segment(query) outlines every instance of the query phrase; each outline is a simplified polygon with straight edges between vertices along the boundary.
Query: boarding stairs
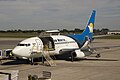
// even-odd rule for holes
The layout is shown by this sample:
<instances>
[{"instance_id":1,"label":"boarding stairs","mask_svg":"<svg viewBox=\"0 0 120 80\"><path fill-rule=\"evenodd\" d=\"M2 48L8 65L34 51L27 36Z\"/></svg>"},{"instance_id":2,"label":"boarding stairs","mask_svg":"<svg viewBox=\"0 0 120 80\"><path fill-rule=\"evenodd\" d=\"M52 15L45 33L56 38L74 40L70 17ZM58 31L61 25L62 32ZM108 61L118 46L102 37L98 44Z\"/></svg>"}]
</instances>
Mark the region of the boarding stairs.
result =
<instances>
[{"instance_id":1,"label":"boarding stairs","mask_svg":"<svg viewBox=\"0 0 120 80\"><path fill-rule=\"evenodd\" d=\"M56 64L52 58L50 56L49 51L43 51L42 56L43 54L43 56L46 60L49 65L52 66L56 66Z\"/></svg>"},{"instance_id":2,"label":"boarding stairs","mask_svg":"<svg viewBox=\"0 0 120 80\"><path fill-rule=\"evenodd\" d=\"M33 44L32 51L33 56L35 54L40 54L38 53L42 54L42 58L43 56L47 62L49 66L56 66L56 64L52 58L51 58L48 46L45 46L43 50L42 46L40 49L38 45L36 47L35 44Z\"/></svg>"},{"instance_id":3,"label":"boarding stairs","mask_svg":"<svg viewBox=\"0 0 120 80\"><path fill-rule=\"evenodd\" d=\"M92 49L93 47L94 46L89 44L88 47L89 51L93 54L98 54L94 57L98 58L102 56L100 54L96 49Z\"/></svg>"},{"instance_id":4,"label":"boarding stairs","mask_svg":"<svg viewBox=\"0 0 120 80\"><path fill-rule=\"evenodd\" d=\"M45 47L42 54L45 59L47 62L49 66L56 66L56 65L55 61L51 58L49 50L47 46L45 46Z\"/></svg>"}]
</instances>

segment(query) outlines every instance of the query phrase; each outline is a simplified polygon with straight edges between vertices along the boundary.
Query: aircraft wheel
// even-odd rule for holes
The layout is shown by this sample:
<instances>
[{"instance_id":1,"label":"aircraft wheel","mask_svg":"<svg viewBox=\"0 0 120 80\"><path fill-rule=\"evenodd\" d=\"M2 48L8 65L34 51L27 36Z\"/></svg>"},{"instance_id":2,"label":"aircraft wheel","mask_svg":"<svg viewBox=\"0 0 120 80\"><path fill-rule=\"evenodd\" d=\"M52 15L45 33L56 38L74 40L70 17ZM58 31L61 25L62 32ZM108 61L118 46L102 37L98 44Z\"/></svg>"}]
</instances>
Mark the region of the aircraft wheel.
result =
<instances>
[{"instance_id":1,"label":"aircraft wheel","mask_svg":"<svg viewBox=\"0 0 120 80\"><path fill-rule=\"evenodd\" d=\"M34 65L34 62L33 58L29 58L29 63L32 65Z\"/></svg>"},{"instance_id":2,"label":"aircraft wheel","mask_svg":"<svg viewBox=\"0 0 120 80\"><path fill-rule=\"evenodd\" d=\"M71 62L74 62L74 52L72 52L71 55Z\"/></svg>"},{"instance_id":3,"label":"aircraft wheel","mask_svg":"<svg viewBox=\"0 0 120 80\"><path fill-rule=\"evenodd\" d=\"M97 54L96 57L97 58L101 57L101 55L99 54Z\"/></svg>"}]
</instances>

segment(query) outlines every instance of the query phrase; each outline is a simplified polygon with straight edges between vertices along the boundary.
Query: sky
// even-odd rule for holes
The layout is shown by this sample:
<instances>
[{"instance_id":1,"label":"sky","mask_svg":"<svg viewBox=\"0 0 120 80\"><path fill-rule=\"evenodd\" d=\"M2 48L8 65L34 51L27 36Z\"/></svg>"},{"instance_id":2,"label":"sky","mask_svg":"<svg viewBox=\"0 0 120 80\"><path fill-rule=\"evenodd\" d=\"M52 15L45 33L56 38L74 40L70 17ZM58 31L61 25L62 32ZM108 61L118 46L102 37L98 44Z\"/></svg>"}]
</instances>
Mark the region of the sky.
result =
<instances>
[{"instance_id":1,"label":"sky","mask_svg":"<svg viewBox=\"0 0 120 80\"><path fill-rule=\"evenodd\" d=\"M95 29L98 29L107 28L111 30L120 30L120 0L0 0L0 30L14 30L18 29L25 30L42 30L61 29L65 29L72 30L76 28L83 29L84 29L86 25L90 15L93 9L97 11L95 26Z\"/></svg>"}]
</instances>

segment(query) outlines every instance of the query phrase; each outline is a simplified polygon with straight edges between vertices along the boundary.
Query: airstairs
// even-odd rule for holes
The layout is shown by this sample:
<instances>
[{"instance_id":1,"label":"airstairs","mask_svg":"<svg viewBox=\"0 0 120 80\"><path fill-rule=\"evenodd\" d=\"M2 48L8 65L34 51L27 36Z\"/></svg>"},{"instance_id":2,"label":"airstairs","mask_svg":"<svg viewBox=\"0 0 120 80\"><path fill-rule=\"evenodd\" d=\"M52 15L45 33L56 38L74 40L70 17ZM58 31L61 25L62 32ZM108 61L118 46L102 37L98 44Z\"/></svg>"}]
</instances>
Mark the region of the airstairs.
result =
<instances>
[{"instance_id":1,"label":"airstairs","mask_svg":"<svg viewBox=\"0 0 120 80\"><path fill-rule=\"evenodd\" d=\"M49 46L45 46L45 47L42 53L43 56L46 60L49 66L56 66L56 65L55 61L51 58L50 53L48 47Z\"/></svg>"},{"instance_id":2,"label":"airstairs","mask_svg":"<svg viewBox=\"0 0 120 80\"><path fill-rule=\"evenodd\" d=\"M100 53L95 49L90 49L94 46L89 44L88 46L89 50L92 54L98 54L94 57L98 58L101 57Z\"/></svg>"},{"instance_id":3,"label":"airstairs","mask_svg":"<svg viewBox=\"0 0 120 80\"><path fill-rule=\"evenodd\" d=\"M39 53L43 55L41 56L46 59L44 60L46 60L48 65L51 66L56 66L56 65L55 61L51 58L50 53L50 51L47 45L45 45L43 49L41 47L39 50L38 46L39 48L38 44L36 47L35 44L33 44L32 51L33 55L34 53L39 54Z\"/></svg>"}]
</instances>

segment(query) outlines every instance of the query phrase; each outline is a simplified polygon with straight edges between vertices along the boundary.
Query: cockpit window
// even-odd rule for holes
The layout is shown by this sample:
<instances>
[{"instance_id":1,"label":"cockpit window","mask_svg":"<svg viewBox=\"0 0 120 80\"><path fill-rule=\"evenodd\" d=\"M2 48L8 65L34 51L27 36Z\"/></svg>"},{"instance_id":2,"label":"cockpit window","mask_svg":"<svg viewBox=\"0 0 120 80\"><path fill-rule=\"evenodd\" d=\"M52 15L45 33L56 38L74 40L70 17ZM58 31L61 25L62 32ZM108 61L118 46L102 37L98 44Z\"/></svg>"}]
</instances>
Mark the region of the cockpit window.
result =
<instances>
[{"instance_id":1,"label":"cockpit window","mask_svg":"<svg viewBox=\"0 0 120 80\"><path fill-rule=\"evenodd\" d=\"M19 44L16 46L24 46L24 44Z\"/></svg>"},{"instance_id":2,"label":"cockpit window","mask_svg":"<svg viewBox=\"0 0 120 80\"><path fill-rule=\"evenodd\" d=\"M30 44L19 44L16 46L30 46Z\"/></svg>"},{"instance_id":3,"label":"cockpit window","mask_svg":"<svg viewBox=\"0 0 120 80\"><path fill-rule=\"evenodd\" d=\"M27 46L30 46L30 44L27 44Z\"/></svg>"}]
</instances>

